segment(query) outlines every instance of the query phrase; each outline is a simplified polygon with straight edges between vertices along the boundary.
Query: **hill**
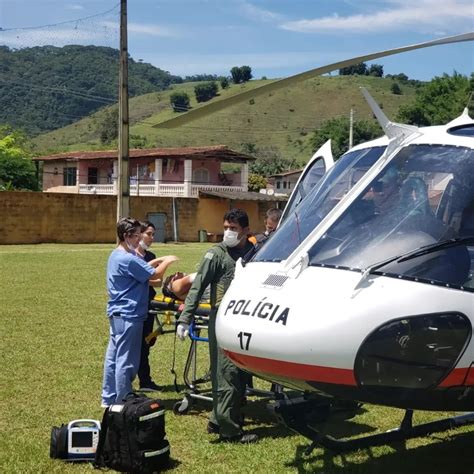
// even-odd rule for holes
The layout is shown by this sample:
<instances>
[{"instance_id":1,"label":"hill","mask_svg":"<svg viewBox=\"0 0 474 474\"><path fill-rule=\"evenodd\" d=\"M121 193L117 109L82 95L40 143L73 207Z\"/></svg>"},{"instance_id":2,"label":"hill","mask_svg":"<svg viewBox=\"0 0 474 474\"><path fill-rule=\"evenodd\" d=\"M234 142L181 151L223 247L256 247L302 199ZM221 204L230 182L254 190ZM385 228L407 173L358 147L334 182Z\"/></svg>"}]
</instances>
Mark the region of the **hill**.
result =
<instances>
[{"instance_id":1,"label":"hill","mask_svg":"<svg viewBox=\"0 0 474 474\"><path fill-rule=\"evenodd\" d=\"M310 132L318 128L322 122L330 118L348 116L352 107L355 111L355 119L373 119L372 114L360 92L361 85L367 87L389 117L394 117L401 105L414 98L415 86L401 83L402 95L396 95L391 92L392 79L363 76L321 76L241 102L233 103L232 97L260 86L270 81L257 80L237 85L231 85L228 89L219 91L219 96L205 103L196 104L193 91L195 83L176 84L168 91L148 94L130 99L131 134L145 138L146 146L191 146L223 144L235 149L296 159L304 163L309 157L307 138ZM107 113L106 108L65 128L39 136L35 140L37 153L104 148L99 139L99 125ZM190 115L173 112L169 104L169 96L175 90L184 90L189 94L193 110L199 109L199 114ZM219 107L216 112L213 105L218 101L227 107ZM174 126L175 120L180 125Z\"/></svg>"},{"instance_id":2,"label":"hill","mask_svg":"<svg viewBox=\"0 0 474 474\"><path fill-rule=\"evenodd\" d=\"M28 133L32 135L63 127L81 118L89 115L105 105L116 102L118 90L118 50L107 47L73 45L61 47L46 46L13 50L5 46L0 46L0 123L7 123L17 128L22 128ZM171 83L182 82L181 78L146 63L137 62L129 58L129 91L131 97L166 89Z\"/></svg>"}]
</instances>

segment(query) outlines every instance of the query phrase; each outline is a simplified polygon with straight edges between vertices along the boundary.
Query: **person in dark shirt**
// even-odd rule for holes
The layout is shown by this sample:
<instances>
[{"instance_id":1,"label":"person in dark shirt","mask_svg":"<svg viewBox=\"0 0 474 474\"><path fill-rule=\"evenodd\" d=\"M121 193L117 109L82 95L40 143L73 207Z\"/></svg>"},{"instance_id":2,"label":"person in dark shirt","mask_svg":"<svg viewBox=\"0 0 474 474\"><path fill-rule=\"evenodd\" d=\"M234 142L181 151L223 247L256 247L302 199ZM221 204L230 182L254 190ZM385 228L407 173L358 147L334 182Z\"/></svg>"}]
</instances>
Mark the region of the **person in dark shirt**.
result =
<instances>
[{"instance_id":1,"label":"person in dark shirt","mask_svg":"<svg viewBox=\"0 0 474 474\"><path fill-rule=\"evenodd\" d=\"M139 387L141 392L149 392L162 390L162 387L156 384L151 377L151 371L149 361L149 357L150 347L154 345L157 339L153 339L147 342L147 337L153 332L154 318L154 314L148 312L147 319L144 321L141 347L140 360L138 371ZM137 255L147 262L157 259L155 254L149 250L153 242L156 229L153 223L148 221L140 222L141 228L141 239L136 251ZM150 284L148 296L148 310L151 301L153 300L156 294L154 287ZM168 257L163 257L162 261L166 262ZM167 264L163 271L163 275L167 268Z\"/></svg>"},{"instance_id":2,"label":"person in dark shirt","mask_svg":"<svg viewBox=\"0 0 474 474\"><path fill-rule=\"evenodd\" d=\"M271 208L267 210L266 215L265 222L264 220L265 231L261 233L255 235L256 240L256 244L261 246L272 234L277 228L282 214L281 210L277 208Z\"/></svg>"}]
</instances>

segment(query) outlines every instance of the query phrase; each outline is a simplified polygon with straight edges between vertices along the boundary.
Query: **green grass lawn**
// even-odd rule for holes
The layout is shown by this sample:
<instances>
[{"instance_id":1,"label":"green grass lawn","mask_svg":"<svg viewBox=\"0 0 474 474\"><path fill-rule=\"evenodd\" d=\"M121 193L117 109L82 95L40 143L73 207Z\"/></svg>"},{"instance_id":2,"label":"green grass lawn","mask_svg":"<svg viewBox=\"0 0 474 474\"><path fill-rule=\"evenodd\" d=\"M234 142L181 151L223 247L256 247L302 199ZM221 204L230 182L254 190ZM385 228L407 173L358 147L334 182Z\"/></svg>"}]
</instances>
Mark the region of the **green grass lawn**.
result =
<instances>
[{"instance_id":1,"label":"green grass lawn","mask_svg":"<svg viewBox=\"0 0 474 474\"><path fill-rule=\"evenodd\" d=\"M48 459L51 426L78 418L101 418L100 397L103 358L107 342L108 326L106 316L105 264L112 245L44 245L0 246L1 291L0 296L0 473L94 472L90 464L69 464ZM250 446L217 444L215 436L206 435L207 405L196 405L187 416L175 416L170 408L183 397L174 391L171 370L174 337L164 334L151 351L152 372L156 382L166 386L160 396L168 408L166 423L175 469L179 472L246 472L397 473L472 473L474 468L473 427L414 440L388 447L379 447L338 456L318 448L307 458L303 453L307 440L274 423L263 402L253 401L247 405L247 428L263 437L260 443ZM400 410L365 405L360 414L351 420L333 419L319 428L338 437L362 434L396 427L404 413ZM192 272L208 244L156 245L154 249L157 254L177 254L181 259L176 268ZM177 370L181 377L189 344L177 342ZM417 422L435 419L441 414L417 413L414 418Z\"/></svg>"}]
</instances>

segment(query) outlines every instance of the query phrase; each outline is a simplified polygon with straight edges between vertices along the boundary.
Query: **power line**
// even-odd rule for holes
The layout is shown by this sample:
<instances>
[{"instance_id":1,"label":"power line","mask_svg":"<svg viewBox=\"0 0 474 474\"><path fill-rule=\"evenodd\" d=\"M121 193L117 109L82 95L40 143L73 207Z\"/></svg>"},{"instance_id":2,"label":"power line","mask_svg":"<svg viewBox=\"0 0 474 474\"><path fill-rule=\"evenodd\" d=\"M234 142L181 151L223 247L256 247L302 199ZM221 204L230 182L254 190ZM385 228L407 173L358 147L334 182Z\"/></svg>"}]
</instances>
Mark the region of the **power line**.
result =
<instances>
[{"instance_id":1,"label":"power line","mask_svg":"<svg viewBox=\"0 0 474 474\"><path fill-rule=\"evenodd\" d=\"M108 98L101 96L96 96L78 91L57 87L51 87L34 85L30 83L19 82L5 79L0 76L0 81L7 84L13 84L21 87L25 87L31 89L42 90L47 91L53 93L57 92L58 93L73 95L83 99L93 101L112 104L116 102L116 99Z\"/></svg>"},{"instance_id":2,"label":"power line","mask_svg":"<svg viewBox=\"0 0 474 474\"><path fill-rule=\"evenodd\" d=\"M24 27L6 28L0 28L0 33L3 32L13 31L20 30L26 30L39 29L58 26L70 23L75 23L84 21L101 16L103 16L116 10L117 10L120 5L119 3L112 8L106 11L85 17L73 20L69 20L57 23L37 26Z\"/></svg>"}]
</instances>

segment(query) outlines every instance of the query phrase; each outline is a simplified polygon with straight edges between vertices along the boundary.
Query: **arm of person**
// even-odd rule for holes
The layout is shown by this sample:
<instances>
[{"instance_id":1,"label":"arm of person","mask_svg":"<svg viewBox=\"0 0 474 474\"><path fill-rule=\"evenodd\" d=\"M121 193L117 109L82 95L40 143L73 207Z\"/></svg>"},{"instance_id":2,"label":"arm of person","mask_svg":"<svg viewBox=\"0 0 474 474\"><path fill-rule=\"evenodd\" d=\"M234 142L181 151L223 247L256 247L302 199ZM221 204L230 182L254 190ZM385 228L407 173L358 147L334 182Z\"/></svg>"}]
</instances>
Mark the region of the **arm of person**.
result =
<instances>
[{"instance_id":1,"label":"arm of person","mask_svg":"<svg viewBox=\"0 0 474 474\"><path fill-rule=\"evenodd\" d=\"M155 271L153 275L150 276L149 280L149 284L154 287L158 287L162 285L163 278L164 274L169 266L174 262L178 261L180 259L177 257L173 255L155 259L148 262L152 267L155 267Z\"/></svg>"},{"instance_id":2,"label":"arm of person","mask_svg":"<svg viewBox=\"0 0 474 474\"><path fill-rule=\"evenodd\" d=\"M167 261L171 261L171 262L179 260L179 258L173 255L166 255L168 256L164 256L152 259L153 260L148 261L148 264L156 268L160 265L167 262Z\"/></svg>"},{"instance_id":3,"label":"arm of person","mask_svg":"<svg viewBox=\"0 0 474 474\"><path fill-rule=\"evenodd\" d=\"M184 301L191 287L197 273L193 273L189 275L184 275L183 273L177 272L176 274L170 277L168 283L166 278L163 285L167 284L168 286L167 290L173 293L177 299Z\"/></svg>"},{"instance_id":4,"label":"arm of person","mask_svg":"<svg viewBox=\"0 0 474 474\"><path fill-rule=\"evenodd\" d=\"M185 300L185 306L178 320L178 323L183 324L190 324L193 315L199 305L200 300L204 291L218 275L218 256L214 249L210 249L205 255L200 264L200 266Z\"/></svg>"}]
</instances>

